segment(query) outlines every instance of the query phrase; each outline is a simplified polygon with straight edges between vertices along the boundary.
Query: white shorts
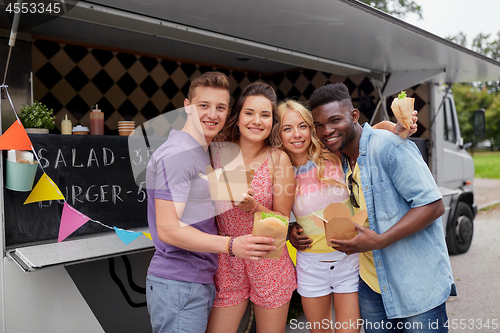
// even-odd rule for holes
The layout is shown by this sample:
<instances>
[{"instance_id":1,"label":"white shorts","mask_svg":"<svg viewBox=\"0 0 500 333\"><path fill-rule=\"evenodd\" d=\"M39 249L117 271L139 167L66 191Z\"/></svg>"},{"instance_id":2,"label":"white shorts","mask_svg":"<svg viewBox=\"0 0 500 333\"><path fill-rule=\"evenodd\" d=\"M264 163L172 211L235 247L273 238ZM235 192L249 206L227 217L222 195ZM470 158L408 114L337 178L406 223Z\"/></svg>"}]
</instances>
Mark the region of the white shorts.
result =
<instances>
[{"instance_id":1,"label":"white shorts","mask_svg":"<svg viewBox=\"0 0 500 333\"><path fill-rule=\"evenodd\" d=\"M325 254L303 253L297 251L297 290L300 295L304 297L319 297L327 295L331 293L352 293L358 291L359 275L359 254L345 255L339 260L335 262L321 262L328 260ZM337 259L341 253L334 252Z\"/></svg>"}]
</instances>

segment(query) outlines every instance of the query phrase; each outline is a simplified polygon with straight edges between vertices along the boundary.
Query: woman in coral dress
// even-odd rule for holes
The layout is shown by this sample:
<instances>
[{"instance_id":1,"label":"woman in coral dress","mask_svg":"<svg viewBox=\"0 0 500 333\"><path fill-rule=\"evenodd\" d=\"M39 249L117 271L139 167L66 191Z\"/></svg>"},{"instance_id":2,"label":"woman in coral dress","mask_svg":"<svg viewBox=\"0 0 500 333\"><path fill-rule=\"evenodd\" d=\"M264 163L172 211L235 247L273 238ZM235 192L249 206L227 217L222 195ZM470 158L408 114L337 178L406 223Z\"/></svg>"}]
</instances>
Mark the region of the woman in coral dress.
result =
<instances>
[{"instance_id":1,"label":"woman in coral dress","mask_svg":"<svg viewBox=\"0 0 500 333\"><path fill-rule=\"evenodd\" d=\"M224 235L233 236L245 235L252 232L255 213L272 212L289 217L293 201L295 183L292 166L287 154L277 148L281 143L279 137L280 119L277 113L276 94L268 84L256 82L246 87L232 109L230 117L226 123L229 134L228 141L237 144L213 154L214 168L226 167L231 164L245 164L245 170L255 170L251 188L240 204L234 206L229 202L217 201L216 206L220 213L217 217L219 232ZM263 259L258 262L250 262L225 254L219 254L219 266L215 277L216 297L210 316L207 332L236 332L240 321L246 309L249 299L254 303L257 332L284 332L290 299L296 287L296 276L294 267L285 247L279 260ZM224 156L240 156L235 159ZM236 148L239 152L232 152Z\"/></svg>"}]
</instances>

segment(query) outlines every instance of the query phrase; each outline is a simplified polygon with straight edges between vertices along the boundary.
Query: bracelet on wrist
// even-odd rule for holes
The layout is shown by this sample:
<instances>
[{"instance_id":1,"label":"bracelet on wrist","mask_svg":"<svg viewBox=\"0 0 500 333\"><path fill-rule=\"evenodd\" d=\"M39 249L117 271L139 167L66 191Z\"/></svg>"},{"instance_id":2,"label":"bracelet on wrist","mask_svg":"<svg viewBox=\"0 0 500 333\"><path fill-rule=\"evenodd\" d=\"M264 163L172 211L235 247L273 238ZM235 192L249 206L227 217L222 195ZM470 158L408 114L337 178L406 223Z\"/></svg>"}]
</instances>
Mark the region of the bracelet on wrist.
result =
<instances>
[{"instance_id":1,"label":"bracelet on wrist","mask_svg":"<svg viewBox=\"0 0 500 333\"><path fill-rule=\"evenodd\" d=\"M250 214L256 213L258 209L259 202L257 200L256 203L252 210L251 209Z\"/></svg>"},{"instance_id":2,"label":"bracelet on wrist","mask_svg":"<svg viewBox=\"0 0 500 333\"><path fill-rule=\"evenodd\" d=\"M233 243L236 238L237 237L233 236L230 238L228 254L231 257L235 257L235 254L233 252Z\"/></svg>"},{"instance_id":3,"label":"bracelet on wrist","mask_svg":"<svg viewBox=\"0 0 500 333\"><path fill-rule=\"evenodd\" d=\"M231 238L232 237L227 237L226 246L226 252L229 256L230 254L229 249L229 245Z\"/></svg>"}]
</instances>

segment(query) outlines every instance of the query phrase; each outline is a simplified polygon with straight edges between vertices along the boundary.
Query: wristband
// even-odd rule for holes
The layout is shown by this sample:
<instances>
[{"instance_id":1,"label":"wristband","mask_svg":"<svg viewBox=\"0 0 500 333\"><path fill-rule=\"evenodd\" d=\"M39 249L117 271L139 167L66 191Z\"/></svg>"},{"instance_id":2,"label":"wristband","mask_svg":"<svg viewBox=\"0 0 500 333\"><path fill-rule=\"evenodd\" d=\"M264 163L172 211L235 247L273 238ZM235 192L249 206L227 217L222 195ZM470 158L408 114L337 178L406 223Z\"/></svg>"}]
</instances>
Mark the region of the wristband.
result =
<instances>
[{"instance_id":1,"label":"wristband","mask_svg":"<svg viewBox=\"0 0 500 333\"><path fill-rule=\"evenodd\" d=\"M253 208L249 213L252 214L257 212L257 210L259 203L257 200L256 203L254 207Z\"/></svg>"},{"instance_id":2,"label":"wristband","mask_svg":"<svg viewBox=\"0 0 500 333\"><path fill-rule=\"evenodd\" d=\"M231 238L232 237L228 237L227 239L226 246L226 252L229 256L230 254L229 249L229 245Z\"/></svg>"},{"instance_id":3,"label":"wristband","mask_svg":"<svg viewBox=\"0 0 500 333\"><path fill-rule=\"evenodd\" d=\"M232 250L233 246L234 239L236 239L235 235L230 238L230 242L228 254L231 257L235 257L235 255Z\"/></svg>"}]
</instances>

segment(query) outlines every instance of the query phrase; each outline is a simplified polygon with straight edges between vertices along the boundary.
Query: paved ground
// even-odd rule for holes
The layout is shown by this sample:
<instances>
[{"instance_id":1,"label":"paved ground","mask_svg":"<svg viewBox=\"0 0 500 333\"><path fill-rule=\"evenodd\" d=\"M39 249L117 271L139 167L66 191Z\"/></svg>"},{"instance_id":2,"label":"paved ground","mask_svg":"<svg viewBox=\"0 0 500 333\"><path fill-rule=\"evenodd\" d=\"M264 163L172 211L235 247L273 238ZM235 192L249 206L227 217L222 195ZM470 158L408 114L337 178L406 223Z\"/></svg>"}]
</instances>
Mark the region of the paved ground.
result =
<instances>
[{"instance_id":1,"label":"paved ground","mask_svg":"<svg viewBox=\"0 0 500 333\"><path fill-rule=\"evenodd\" d=\"M479 212L474 223L475 228L473 241L468 252L461 255L454 255L450 257L451 264L455 281L458 291L458 296L447 301L448 316L451 324L456 326L450 328L450 332L456 333L487 332L500 332L500 291L499 287L500 273L500 206L485 212ZM487 322L491 327L486 327ZM496 188L500 191L500 187Z\"/></svg>"},{"instance_id":2,"label":"paved ground","mask_svg":"<svg viewBox=\"0 0 500 333\"><path fill-rule=\"evenodd\" d=\"M467 253L450 257L451 264L459 295L447 301L447 307L450 324L450 333L500 332L500 306L498 301L500 297L500 289L498 288L500 277L500 207L484 212L479 212L475 220L474 238L471 247ZM480 209L489 206L500 203L500 180L474 178L475 202ZM286 333L309 333L308 329L298 329L299 325L295 323L287 326ZM296 319L301 323L306 323L303 315Z\"/></svg>"},{"instance_id":3,"label":"paved ground","mask_svg":"<svg viewBox=\"0 0 500 333\"><path fill-rule=\"evenodd\" d=\"M479 209L493 204L500 203L500 180L496 179L488 179L474 178L474 184L473 182L474 192L474 197L475 203L479 205Z\"/></svg>"}]
</instances>

